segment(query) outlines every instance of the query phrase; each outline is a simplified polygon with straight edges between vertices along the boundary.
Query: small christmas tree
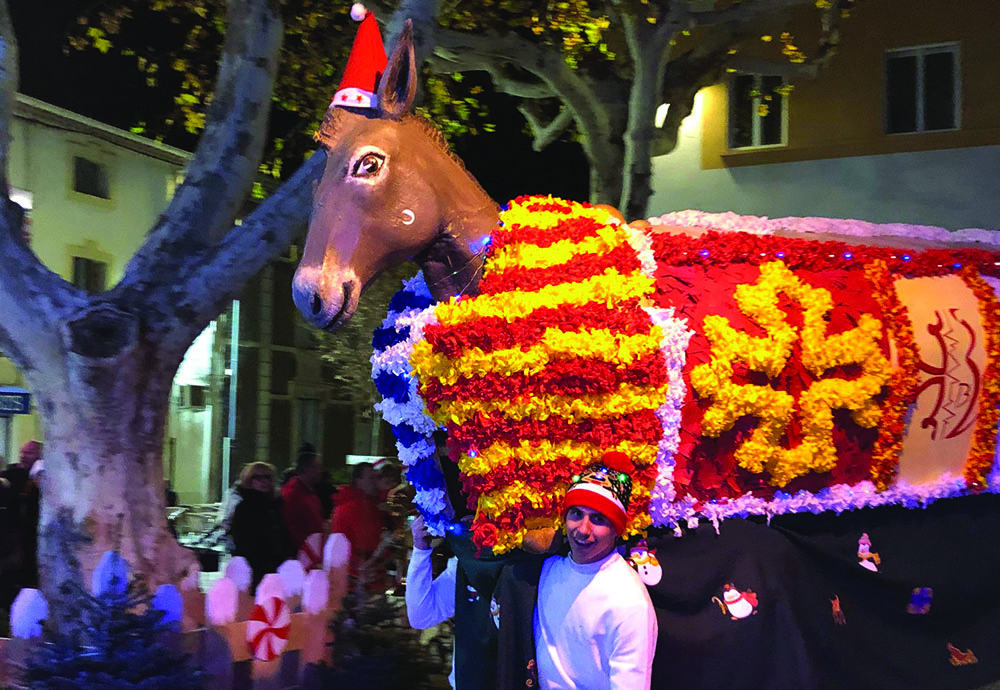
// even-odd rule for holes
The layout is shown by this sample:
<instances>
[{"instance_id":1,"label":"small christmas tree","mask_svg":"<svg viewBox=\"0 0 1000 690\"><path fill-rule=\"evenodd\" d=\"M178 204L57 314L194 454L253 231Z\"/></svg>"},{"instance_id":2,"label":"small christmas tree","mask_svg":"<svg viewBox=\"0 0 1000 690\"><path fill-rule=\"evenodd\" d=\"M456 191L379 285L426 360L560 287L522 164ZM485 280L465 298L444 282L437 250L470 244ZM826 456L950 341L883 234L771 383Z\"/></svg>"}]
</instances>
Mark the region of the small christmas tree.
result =
<instances>
[{"instance_id":1,"label":"small christmas tree","mask_svg":"<svg viewBox=\"0 0 1000 690\"><path fill-rule=\"evenodd\" d=\"M28 661L25 676L27 687L34 690L198 690L204 687L205 673L193 666L188 657L176 653L164 643L164 637L171 633L170 626L163 624L164 613L151 606L151 598L143 587L133 581L126 586L122 582L128 575L114 574L94 596L77 583L67 583L79 601L82 620L72 633L61 635L53 632Z\"/></svg>"},{"instance_id":2,"label":"small christmas tree","mask_svg":"<svg viewBox=\"0 0 1000 690\"><path fill-rule=\"evenodd\" d=\"M332 666L323 666L316 669L322 688L364 688L368 690L428 690L447 687L452 636L450 625L442 625L434 636L427 640L423 631L413 629L408 624L403 597L379 592L366 592L363 584L369 580L365 571L376 559L363 566L343 602L343 607L333 621Z\"/></svg>"},{"instance_id":3,"label":"small christmas tree","mask_svg":"<svg viewBox=\"0 0 1000 690\"><path fill-rule=\"evenodd\" d=\"M400 597L378 594L352 592L345 597L342 609L333 623L334 639L332 644L333 666L322 669L323 687L363 687L367 690L411 690L447 687L448 664L451 636L450 629L443 625L440 634L426 642L422 641L422 631L412 629L407 623L404 606Z\"/></svg>"}]
</instances>

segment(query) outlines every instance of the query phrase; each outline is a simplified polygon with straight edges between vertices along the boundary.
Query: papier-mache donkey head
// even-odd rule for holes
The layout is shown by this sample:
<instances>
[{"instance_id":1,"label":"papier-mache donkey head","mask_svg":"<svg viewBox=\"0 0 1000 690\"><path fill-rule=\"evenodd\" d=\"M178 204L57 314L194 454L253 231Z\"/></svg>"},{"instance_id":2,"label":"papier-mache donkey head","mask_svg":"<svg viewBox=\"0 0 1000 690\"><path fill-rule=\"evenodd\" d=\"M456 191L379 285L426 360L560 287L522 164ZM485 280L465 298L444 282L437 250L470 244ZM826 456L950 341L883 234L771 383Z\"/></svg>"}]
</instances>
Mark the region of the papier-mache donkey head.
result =
<instances>
[{"instance_id":1,"label":"papier-mache donkey head","mask_svg":"<svg viewBox=\"0 0 1000 690\"><path fill-rule=\"evenodd\" d=\"M441 134L422 117L411 113L416 91L416 73L412 29L408 20L382 72L376 63L368 84L358 82L356 58L360 41L368 40L367 53L382 51L377 25L370 13L364 19L342 83L316 136L328 157L321 180L316 184L306 244L293 284L294 302L312 325L331 331L343 325L355 312L361 292L384 270L412 259L421 266L433 294L440 300L461 293L475 294L480 269L483 242L496 224L498 208L449 149Z\"/></svg>"}]
</instances>

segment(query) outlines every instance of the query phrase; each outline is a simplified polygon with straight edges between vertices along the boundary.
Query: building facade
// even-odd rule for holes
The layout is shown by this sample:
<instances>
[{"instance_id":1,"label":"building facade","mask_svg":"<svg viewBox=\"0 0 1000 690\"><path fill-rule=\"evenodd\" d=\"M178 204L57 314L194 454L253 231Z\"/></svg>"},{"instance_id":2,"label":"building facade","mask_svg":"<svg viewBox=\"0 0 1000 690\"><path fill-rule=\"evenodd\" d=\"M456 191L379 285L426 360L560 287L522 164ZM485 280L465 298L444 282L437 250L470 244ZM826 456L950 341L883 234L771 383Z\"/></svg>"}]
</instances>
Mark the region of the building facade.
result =
<instances>
[{"instance_id":1,"label":"building facade","mask_svg":"<svg viewBox=\"0 0 1000 690\"><path fill-rule=\"evenodd\" d=\"M26 209L26 230L32 248L47 267L81 288L96 292L114 284L122 275L129 257L134 253L173 192L189 154L104 125L19 94L12 126L8 174L12 198ZM23 380L10 360L0 357L0 388L22 395L27 404L15 413L0 418L0 456L15 462L18 447L26 440L45 436L38 416L33 413L34 402L23 386Z\"/></svg>"},{"instance_id":2,"label":"building facade","mask_svg":"<svg viewBox=\"0 0 1000 690\"><path fill-rule=\"evenodd\" d=\"M256 276L240 299L205 330L191 347L175 378L164 447L164 472L182 503L216 502L246 461L267 460L282 468L294 462L295 449L305 442L315 445L331 469L343 464L348 454L372 454L372 415L353 403L335 399L327 382L333 376L316 352L314 336L297 314L291 300L291 280L298 260L295 246ZM33 250L50 269L81 288L97 293L114 285L179 184L191 154L103 124L22 95L18 99L12 133L9 176L12 198L27 209L26 231ZM0 457L15 462L19 446L30 438L44 439L44 431L29 390L12 362L0 354ZM230 398L237 402L230 414Z\"/></svg>"},{"instance_id":3,"label":"building facade","mask_svg":"<svg viewBox=\"0 0 1000 690\"><path fill-rule=\"evenodd\" d=\"M676 151L654 160L653 196L648 209L651 215L687 209L771 216L821 216L942 226L951 229L1000 227L1000 195L996 194L995 170L1000 169L1000 97L994 72L1000 63L1000 45L984 26L996 17L996 5L988 0L910 2L903 0L862 3L844 23L841 46L829 65L812 78L799 77L776 57L770 74L754 59L755 72L735 70L722 82L699 92L694 112L683 122Z\"/></svg>"}]
</instances>

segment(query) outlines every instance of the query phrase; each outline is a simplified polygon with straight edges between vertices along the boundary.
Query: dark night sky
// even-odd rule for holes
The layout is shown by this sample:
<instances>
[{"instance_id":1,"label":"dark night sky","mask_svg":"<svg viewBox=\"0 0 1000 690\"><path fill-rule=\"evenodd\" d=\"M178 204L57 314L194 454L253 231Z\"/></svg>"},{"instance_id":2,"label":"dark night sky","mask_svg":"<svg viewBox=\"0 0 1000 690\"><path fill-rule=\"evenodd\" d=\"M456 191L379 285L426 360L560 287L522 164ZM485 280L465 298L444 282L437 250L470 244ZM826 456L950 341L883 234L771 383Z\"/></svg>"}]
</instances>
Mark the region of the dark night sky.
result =
<instances>
[{"instance_id":1,"label":"dark night sky","mask_svg":"<svg viewBox=\"0 0 1000 690\"><path fill-rule=\"evenodd\" d=\"M148 88L133 66L132 59L111 54L101 55L94 51L64 51L67 34L76 28L76 17L85 7L79 0L10 0L10 8L20 49L21 93L126 130L139 122L154 120L149 114L169 108L171 98ZM454 143L456 151L494 199L501 202L522 194L548 193L582 201L587 198L588 180L587 164L579 144L560 140L541 152L532 152L530 139L522 133L524 124L511 99L497 96L490 101L491 119L497 123L497 132L467 138ZM194 137L173 135L166 138L168 144L190 150L197 143Z\"/></svg>"},{"instance_id":2,"label":"dark night sky","mask_svg":"<svg viewBox=\"0 0 1000 690\"><path fill-rule=\"evenodd\" d=\"M25 94L118 127L126 129L144 119L151 108L162 107L163 97L157 98L134 68L130 59L111 54L101 55L95 51L64 51L67 36L75 27L77 15L84 6L79 0L11 0L10 7L20 52L20 91Z\"/></svg>"}]
</instances>

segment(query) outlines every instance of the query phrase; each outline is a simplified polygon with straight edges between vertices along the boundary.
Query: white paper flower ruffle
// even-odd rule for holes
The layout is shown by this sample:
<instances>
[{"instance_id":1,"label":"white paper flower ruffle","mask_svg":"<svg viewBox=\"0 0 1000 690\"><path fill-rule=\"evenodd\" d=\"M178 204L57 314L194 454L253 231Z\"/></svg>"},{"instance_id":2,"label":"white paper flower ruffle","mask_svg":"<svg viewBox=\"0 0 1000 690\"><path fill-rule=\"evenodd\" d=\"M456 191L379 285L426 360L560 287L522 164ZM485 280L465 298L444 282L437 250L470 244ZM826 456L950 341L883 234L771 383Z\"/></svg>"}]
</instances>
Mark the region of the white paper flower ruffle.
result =
<instances>
[{"instance_id":1,"label":"white paper flower ruffle","mask_svg":"<svg viewBox=\"0 0 1000 690\"><path fill-rule=\"evenodd\" d=\"M814 217L796 217L770 218L763 216L742 215L731 212L713 213L694 210L685 210L647 219L651 224L706 228L726 232L741 231L757 235L770 235L778 231L810 234L837 235L856 238L877 237L897 237L905 245L913 244L915 239L938 243L980 243L986 248L1000 246L995 230L965 229L951 231L941 227L896 223L878 224L860 220Z\"/></svg>"},{"instance_id":2,"label":"white paper flower ruffle","mask_svg":"<svg viewBox=\"0 0 1000 690\"><path fill-rule=\"evenodd\" d=\"M389 313L373 339L372 376L384 399L374 406L394 429L398 457L406 469L407 478L417 491L414 501L423 516L429 531L438 536L443 535L451 523L444 478L435 461L436 446L432 434L440 428L427 414L425 405L419 393L419 383L413 374L410 361L415 344L423 339L424 328L437 322L433 299L420 272L412 279L405 282L403 288L392 300Z\"/></svg>"},{"instance_id":3,"label":"white paper flower ruffle","mask_svg":"<svg viewBox=\"0 0 1000 690\"><path fill-rule=\"evenodd\" d=\"M668 395L656 413L663 427L663 434L659 443L657 455L658 475L650 500L650 514L654 525L668 524L666 507L674 500L675 494L673 482L674 456L678 448L681 423L681 410L686 392L686 386L682 374L686 359L686 349L693 332L688 328L685 320L675 318L673 308L665 309L646 307L649 317L662 331L661 349L668 371Z\"/></svg>"}]
</instances>

